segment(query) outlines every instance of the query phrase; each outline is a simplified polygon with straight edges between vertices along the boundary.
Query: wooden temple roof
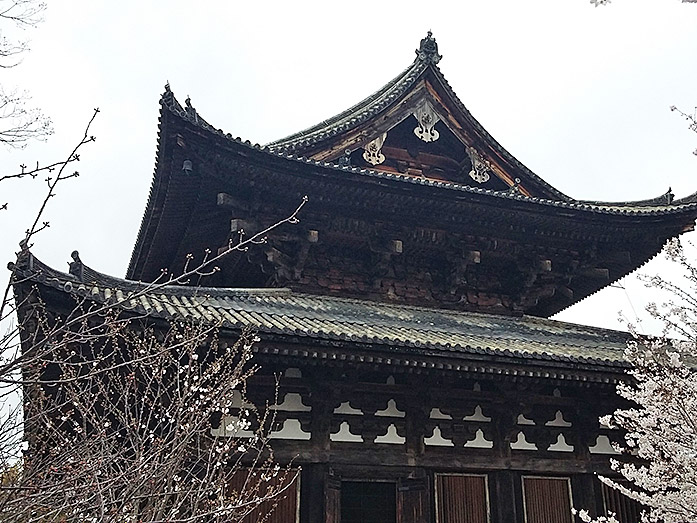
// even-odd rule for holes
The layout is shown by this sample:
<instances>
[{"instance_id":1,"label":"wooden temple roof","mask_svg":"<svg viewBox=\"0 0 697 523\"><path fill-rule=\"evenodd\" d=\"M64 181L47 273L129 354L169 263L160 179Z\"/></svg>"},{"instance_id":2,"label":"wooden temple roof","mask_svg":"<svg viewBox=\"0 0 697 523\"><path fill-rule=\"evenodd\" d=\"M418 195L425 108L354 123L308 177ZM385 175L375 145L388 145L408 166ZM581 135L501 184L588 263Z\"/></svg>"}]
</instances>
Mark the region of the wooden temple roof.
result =
<instances>
[{"instance_id":1,"label":"wooden temple roof","mask_svg":"<svg viewBox=\"0 0 697 523\"><path fill-rule=\"evenodd\" d=\"M56 304L56 293L69 302L103 304L139 316L171 321L181 319L218 325L224 330L237 332L249 327L263 335L259 350L266 353L339 362L369 362L377 365L414 367L445 370L489 372L588 381L607 380L609 375L618 376L627 366L622 356L629 334L622 332L527 316L516 317L469 313L400 305L380 304L369 301L295 293L287 289L241 289L195 288L181 285L147 284L107 276L82 265L70 275L46 266L27 251L13 267L16 284L28 288L41 285L40 299ZM503 370L512 365L520 365L519 371Z\"/></svg>"},{"instance_id":2,"label":"wooden temple roof","mask_svg":"<svg viewBox=\"0 0 697 523\"><path fill-rule=\"evenodd\" d=\"M550 316L637 269L660 251L665 241L693 228L697 214L697 193L678 201L670 192L653 199L631 202L579 201L563 194L523 166L488 134L460 102L436 65L441 57L430 33L421 43L415 62L390 83L352 108L309 129L265 146L251 144L212 126L197 113L189 99L181 106L168 86L162 96L157 161L149 199L127 274L131 280L155 281L164 268L176 274L191 253L200 262L201 252L226 249L243 228L249 234L286 217L306 195L310 199L300 217L300 227L273 232L258 256L232 257L206 285L220 287L289 287L295 292L499 314Z\"/></svg>"},{"instance_id":3,"label":"wooden temple roof","mask_svg":"<svg viewBox=\"0 0 697 523\"><path fill-rule=\"evenodd\" d=\"M429 110L428 116L436 120L434 129L441 128L441 134L446 128L456 135L457 141L448 145L473 150L479 159L485 162L490 173L503 179L506 188L514 187L523 194L553 200L566 201L570 198L546 182L526 167L495 140L471 114L455 93L437 65L441 59L436 42L429 31L416 51L417 57L408 68L376 92L352 107L307 129L268 144L269 150L320 160L337 162L348 152L358 147L363 147L385 131L388 135L397 124L407 120L414 126L420 116L419 111L425 104ZM463 176L462 181L477 185L473 180Z\"/></svg>"}]
</instances>

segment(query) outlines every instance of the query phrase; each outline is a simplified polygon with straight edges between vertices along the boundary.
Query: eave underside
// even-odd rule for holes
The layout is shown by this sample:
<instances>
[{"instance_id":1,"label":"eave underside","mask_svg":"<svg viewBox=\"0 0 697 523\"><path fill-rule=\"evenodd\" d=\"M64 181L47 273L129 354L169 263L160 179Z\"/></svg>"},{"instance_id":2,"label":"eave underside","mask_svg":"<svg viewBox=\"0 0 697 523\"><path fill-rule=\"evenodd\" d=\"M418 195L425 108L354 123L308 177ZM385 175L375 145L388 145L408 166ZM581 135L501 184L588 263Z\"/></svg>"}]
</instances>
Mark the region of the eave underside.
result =
<instances>
[{"instance_id":1,"label":"eave underside","mask_svg":"<svg viewBox=\"0 0 697 523\"><path fill-rule=\"evenodd\" d=\"M285 289L231 289L197 288L175 285L148 285L107 276L84 267L80 271L82 278L55 271L28 254L15 266L15 276L24 280L25 291L30 293L34 284L42 285L41 298L53 308L69 307L75 298L86 297L96 305L106 304L133 315L168 321L184 319L214 323L235 331L252 328L265 335L266 343L264 351L301 359L318 357L326 362L404 366L414 366L424 369L460 371L488 365L492 374L501 374L502 365L521 366L521 376L534 377L535 373L574 368L577 372L616 371L624 367L623 352L627 337L625 333L530 317L520 318L378 303L369 301L302 294ZM324 347L319 353L311 346Z\"/></svg>"},{"instance_id":2,"label":"eave underside","mask_svg":"<svg viewBox=\"0 0 697 523\"><path fill-rule=\"evenodd\" d=\"M128 277L150 281L160 276L163 268L174 274L181 270L190 252L198 262L207 248L215 253L238 241L242 227L248 235L287 217L307 194L310 200L301 213L301 225L270 232L267 244L247 255L231 255L221 266L222 271L204 284L218 286L285 286L306 292L509 314L551 315L631 272L659 252L665 240L692 227L696 206L659 205L636 207L551 202L508 192L474 190L451 183L437 183L285 157L231 140L164 110L157 174L158 188L149 205L148 249L140 239ZM192 166L190 174L176 168L188 160Z\"/></svg>"}]
</instances>

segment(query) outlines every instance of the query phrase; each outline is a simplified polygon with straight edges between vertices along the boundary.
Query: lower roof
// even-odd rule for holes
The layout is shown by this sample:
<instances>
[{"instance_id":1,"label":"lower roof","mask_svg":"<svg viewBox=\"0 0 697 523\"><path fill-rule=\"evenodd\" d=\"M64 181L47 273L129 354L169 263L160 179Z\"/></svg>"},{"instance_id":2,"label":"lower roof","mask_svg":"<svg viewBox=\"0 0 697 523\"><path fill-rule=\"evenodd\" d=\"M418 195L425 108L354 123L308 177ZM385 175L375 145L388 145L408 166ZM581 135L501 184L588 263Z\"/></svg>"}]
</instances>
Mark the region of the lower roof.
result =
<instances>
[{"instance_id":1,"label":"lower roof","mask_svg":"<svg viewBox=\"0 0 697 523\"><path fill-rule=\"evenodd\" d=\"M419 354L433 358L490 358L532 363L555 362L562 367L595 367L620 369L626 367L623 356L629 333L527 316L515 317L445 310L326 296L295 293L287 289L258 289L208 288L161 284L148 284L111 277L82 266L68 274L52 269L28 253L24 253L13 268L16 285L45 285L68 295L147 316L166 320L183 319L218 324L224 329L239 330L248 326L258 332L297 343L310 342L348 344L356 349L386 350L395 355Z\"/></svg>"}]
</instances>

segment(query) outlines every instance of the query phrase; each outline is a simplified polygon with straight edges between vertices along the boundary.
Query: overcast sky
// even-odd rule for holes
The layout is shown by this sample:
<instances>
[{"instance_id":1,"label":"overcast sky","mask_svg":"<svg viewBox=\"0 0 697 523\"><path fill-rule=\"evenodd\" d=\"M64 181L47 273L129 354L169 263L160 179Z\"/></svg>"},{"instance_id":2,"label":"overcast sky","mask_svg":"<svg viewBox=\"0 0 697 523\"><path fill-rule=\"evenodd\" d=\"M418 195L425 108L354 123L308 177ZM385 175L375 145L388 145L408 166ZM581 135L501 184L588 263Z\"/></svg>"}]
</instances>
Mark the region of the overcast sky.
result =
<instances>
[{"instance_id":1,"label":"overcast sky","mask_svg":"<svg viewBox=\"0 0 697 523\"><path fill-rule=\"evenodd\" d=\"M17 68L2 71L4 86L19 85L31 91L34 102L53 119L56 135L21 152L0 151L0 172L10 173L20 164L52 161L70 152L95 106L102 109L93 129L98 141L83 150L79 168L82 176L61 186L48 211L51 227L36 238L34 254L63 271L74 248L93 269L123 277L145 207L155 161L159 98L167 81L181 102L189 95L198 112L214 126L253 142L267 143L336 114L378 89L412 63L419 41L430 28L439 44L441 70L472 114L511 153L549 183L574 198L613 201L655 197L671 187L678 198L697 191L697 137L669 106L674 105L692 113L697 101L697 5L673 0L615 0L608 6L595 8L586 0L461 0L457 2L349 2L130 1L75 0L49 3L43 25L29 33L32 49ZM558 315L558 319L616 328L619 310L633 320L651 296L630 276L617 288L609 288ZM0 200L10 200L10 209L0 214L0 255L9 262L24 228L40 203L44 182L24 180L0 187ZM669 266L651 263L643 269L646 273L670 271Z\"/></svg>"}]
</instances>

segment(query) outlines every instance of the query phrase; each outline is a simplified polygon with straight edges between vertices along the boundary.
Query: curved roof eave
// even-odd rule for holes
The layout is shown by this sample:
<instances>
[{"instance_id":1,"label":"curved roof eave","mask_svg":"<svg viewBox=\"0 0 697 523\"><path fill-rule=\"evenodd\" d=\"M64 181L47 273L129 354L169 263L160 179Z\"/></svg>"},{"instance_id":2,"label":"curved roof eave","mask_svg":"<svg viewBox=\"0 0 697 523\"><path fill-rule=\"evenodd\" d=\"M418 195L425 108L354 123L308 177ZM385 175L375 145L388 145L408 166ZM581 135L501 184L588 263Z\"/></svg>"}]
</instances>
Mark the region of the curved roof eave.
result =
<instances>
[{"instance_id":1,"label":"curved roof eave","mask_svg":"<svg viewBox=\"0 0 697 523\"><path fill-rule=\"evenodd\" d=\"M268 148L275 151L290 151L299 146L310 145L340 132L352 129L369 117L385 108L409 87L415 83L427 69L427 64L417 59L409 67L377 91L351 107L338 114L308 128L267 144Z\"/></svg>"},{"instance_id":2,"label":"curved roof eave","mask_svg":"<svg viewBox=\"0 0 697 523\"><path fill-rule=\"evenodd\" d=\"M374 116L388 109L400 101L412 86L417 85L419 80L431 72L464 119L470 123L481 137L505 160L525 175L536 186L550 197L565 201L572 201L573 199L560 191L541 178L519 161L488 133L485 129L472 115L450 85L437 64L439 59L434 61L432 57L419 55L410 66L380 89L348 109L311 127L281 139L271 142L267 146L270 150L281 152L300 152L304 149L315 146L341 133L349 132Z\"/></svg>"},{"instance_id":3,"label":"curved roof eave","mask_svg":"<svg viewBox=\"0 0 697 523\"><path fill-rule=\"evenodd\" d=\"M627 367L622 357L628 333L529 316L511 317L368 301L350 298L318 296L293 292L287 289L251 289L195 287L160 283L148 284L108 276L81 265L80 277L53 269L35 258L29 251L24 251L10 268L20 279L15 285L40 283L64 293L141 315L168 320L185 319L219 324L224 328L240 328L248 323L250 316L243 311L254 311L261 323L253 326L260 332L333 341L350 341L353 349L363 345L388 345L406 353L415 349L430 349L432 355L451 356L468 354L474 357L503 357L508 360L544 362L591 368L608 367L619 370ZM287 321L275 322L273 317L283 317Z\"/></svg>"},{"instance_id":4,"label":"curved roof eave","mask_svg":"<svg viewBox=\"0 0 697 523\"><path fill-rule=\"evenodd\" d=\"M340 173L343 178L347 172L361 177L375 178L460 192L482 195L499 199L515 200L532 204L563 209L571 209L588 212L615 215L630 215L634 216L676 214L693 211L697 214L697 201L683 204L678 201L668 204L651 204L652 200L638 201L635 206L630 202L561 201L535 197L529 197L513 190L505 191L496 191L449 182L350 166L343 166L330 162L314 160L293 154L276 151L271 148L233 137L214 127L200 117L189 102L185 108L180 105L170 90L167 90L161 101L164 110L168 110L183 120L226 140L237 147L247 149L261 155L267 155L271 161L293 164L299 163L314 166L326 172Z\"/></svg>"}]
</instances>

